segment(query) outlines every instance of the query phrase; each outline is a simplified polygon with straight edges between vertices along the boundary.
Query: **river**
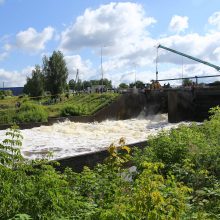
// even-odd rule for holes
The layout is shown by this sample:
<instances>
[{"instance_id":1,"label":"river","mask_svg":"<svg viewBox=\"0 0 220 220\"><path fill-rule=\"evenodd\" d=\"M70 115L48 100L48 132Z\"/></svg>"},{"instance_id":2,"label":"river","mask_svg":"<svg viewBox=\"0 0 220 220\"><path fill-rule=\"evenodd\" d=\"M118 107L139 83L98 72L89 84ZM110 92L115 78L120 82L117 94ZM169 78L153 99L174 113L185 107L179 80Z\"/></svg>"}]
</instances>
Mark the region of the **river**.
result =
<instances>
[{"instance_id":1,"label":"river","mask_svg":"<svg viewBox=\"0 0 220 220\"><path fill-rule=\"evenodd\" d=\"M120 138L124 137L126 144L138 143L136 142L146 141L149 135L154 135L163 129L170 129L178 126L180 124L172 124L168 123L167 114L160 114L149 117L138 116L140 117L133 119L115 121L113 120L107 120L100 123L96 122L92 123L80 123L67 121L53 124L52 126L43 126L30 129L25 129L21 131L23 138L23 145L21 150L24 157L32 159L45 157L50 151L52 154L54 159L97 151L101 149L106 148L112 143L117 144ZM3 140L4 138L5 131L0 131L0 139Z\"/></svg>"}]
</instances>

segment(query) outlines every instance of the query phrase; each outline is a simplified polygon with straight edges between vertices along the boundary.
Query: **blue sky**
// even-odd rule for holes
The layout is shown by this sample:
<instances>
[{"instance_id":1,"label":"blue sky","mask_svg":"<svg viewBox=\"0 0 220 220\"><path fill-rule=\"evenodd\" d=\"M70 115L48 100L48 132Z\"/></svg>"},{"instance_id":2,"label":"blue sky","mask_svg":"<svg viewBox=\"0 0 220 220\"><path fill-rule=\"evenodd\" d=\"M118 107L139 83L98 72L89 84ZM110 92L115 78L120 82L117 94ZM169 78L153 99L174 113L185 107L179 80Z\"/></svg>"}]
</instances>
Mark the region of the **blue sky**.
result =
<instances>
[{"instance_id":1,"label":"blue sky","mask_svg":"<svg viewBox=\"0 0 220 220\"><path fill-rule=\"evenodd\" d=\"M80 72L80 78L84 80L100 78L100 49L103 48L103 62L104 76L112 80L115 85L124 82L133 82L136 74L137 79L147 82L155 78L155 61L156 51L155 47L158 43L189 54L216 64L220 66L220 0L195 0L167 1L161 0L153 1L149 0L141 1L119 1L83 0L79 1L69 0L0 0L0 88L3 82L8 86L22 86L36 64L42 64L42 56L49 55L55 50L62 50L69 70L69 79L74 78L77 67ZM217 74L214 69L159 49L159 78L202 75Z\"/></svg>"}]
</instances>

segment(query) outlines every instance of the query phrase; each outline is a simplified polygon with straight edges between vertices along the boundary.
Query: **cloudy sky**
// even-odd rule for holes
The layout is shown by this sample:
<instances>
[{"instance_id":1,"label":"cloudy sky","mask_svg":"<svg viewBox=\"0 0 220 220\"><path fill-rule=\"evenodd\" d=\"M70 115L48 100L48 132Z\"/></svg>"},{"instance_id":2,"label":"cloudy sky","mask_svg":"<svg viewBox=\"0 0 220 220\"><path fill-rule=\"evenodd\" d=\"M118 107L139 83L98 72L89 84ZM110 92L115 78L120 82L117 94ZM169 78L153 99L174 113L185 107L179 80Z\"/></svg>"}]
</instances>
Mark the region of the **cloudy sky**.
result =
<instances>
[{"instance_id":1,"label":"cloudy sky","mask_svg":"<svg viewBox=\"0 0 220 220\"><path fill-rule=\"evenodd\" d=\"M144 82L148 82L155 77L156 46L160 44L180 51L220 66L220 0L158 0L154 1L150 0L124 1L90 0L0 0L0 88L4 82L6 86L23 86L26 81L26 77L30 75L33 68L36 64L42 64L42 59L44 55L50 56L55 49L63 52L69 71L69 79L74 79L78 67L81 80L97 79L101 78L100 64L101 50L103 55L103 63L104 77L112 80L114 84L134 82L135 78ZM215 69L166 51L159 48L158 55L158 70L160 79L174 77L219 74Z\"/></svg>"}]
</instances>

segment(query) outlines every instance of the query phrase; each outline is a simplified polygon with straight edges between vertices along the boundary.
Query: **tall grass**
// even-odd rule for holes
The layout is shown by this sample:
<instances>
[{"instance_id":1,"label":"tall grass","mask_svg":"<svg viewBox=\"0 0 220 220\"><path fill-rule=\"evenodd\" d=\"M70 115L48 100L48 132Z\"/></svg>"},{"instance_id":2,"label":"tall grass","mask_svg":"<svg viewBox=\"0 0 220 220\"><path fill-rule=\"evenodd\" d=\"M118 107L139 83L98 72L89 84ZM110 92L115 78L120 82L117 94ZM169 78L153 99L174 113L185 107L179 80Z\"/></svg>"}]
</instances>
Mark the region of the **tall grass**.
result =
<instances>
[{"instance_id":1,"label":"tall grass","mask_svg":"<svg viewBox=\"0 0 220 220\"><path fill-rule=\"evenodd\" d=\"M1 110L0 113L0 123L3 124L21 123L34 122L46 122L48 119L48 113L44 107L39 105L28 103L23 103L20 108L16 109L11 109Z\"/></svg>"}]
</instances>

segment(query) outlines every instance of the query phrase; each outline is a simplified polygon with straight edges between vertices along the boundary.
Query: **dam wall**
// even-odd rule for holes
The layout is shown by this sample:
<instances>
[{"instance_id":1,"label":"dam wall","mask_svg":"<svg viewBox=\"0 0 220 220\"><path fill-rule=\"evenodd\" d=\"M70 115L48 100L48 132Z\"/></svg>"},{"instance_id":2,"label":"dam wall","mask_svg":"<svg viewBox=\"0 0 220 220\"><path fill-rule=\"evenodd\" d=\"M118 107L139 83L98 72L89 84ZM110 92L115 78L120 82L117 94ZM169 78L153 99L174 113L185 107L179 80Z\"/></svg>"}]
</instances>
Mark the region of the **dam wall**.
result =
<instances>
[{"instance_id":1,"label":"dam wall","mask_svg":"<svg viewBox=\"0 0 220 220\"><path fill-rule=\"evenodd\" d=\"M197 88L193 89L182 89L170 90L168 93L168 120L170 123L174 123L182 121L194 121L201 122L209 118L209 109L216 106L220 105L220 89L214 88Z\"/></svg>"}]
</instances>

